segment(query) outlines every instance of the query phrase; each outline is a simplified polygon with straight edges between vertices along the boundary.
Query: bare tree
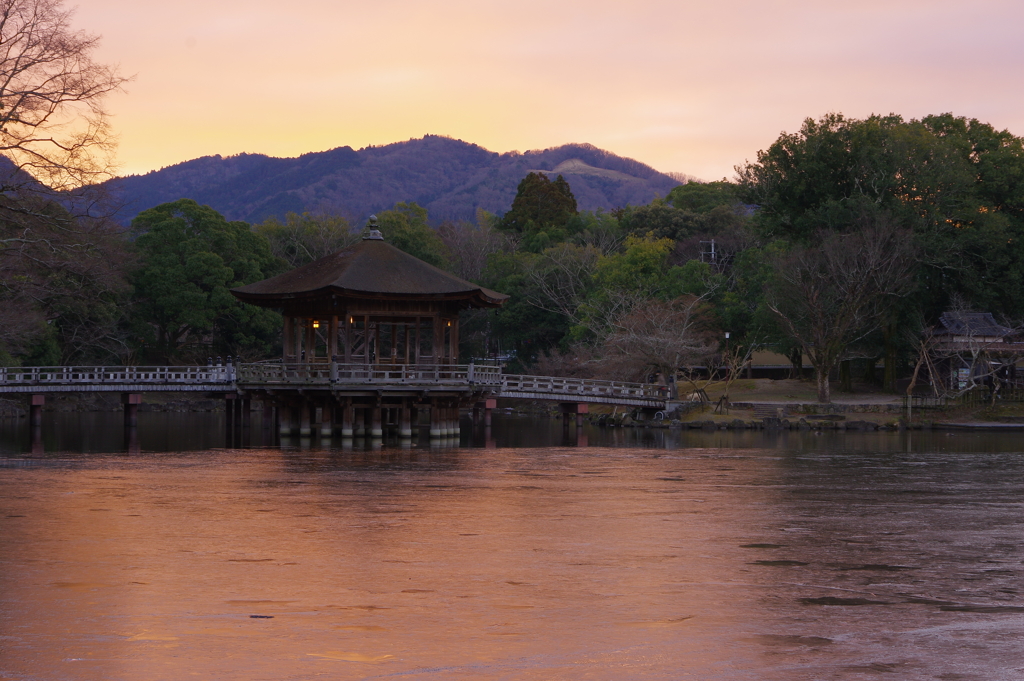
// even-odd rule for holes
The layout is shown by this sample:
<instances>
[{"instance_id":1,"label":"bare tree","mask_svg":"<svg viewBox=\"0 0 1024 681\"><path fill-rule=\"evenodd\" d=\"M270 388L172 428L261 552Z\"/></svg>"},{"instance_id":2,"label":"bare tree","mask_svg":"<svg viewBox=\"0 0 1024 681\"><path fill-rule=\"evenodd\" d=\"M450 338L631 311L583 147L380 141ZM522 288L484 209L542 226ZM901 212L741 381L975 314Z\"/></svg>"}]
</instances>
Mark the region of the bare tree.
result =
<instances>
[{"instance_id":1,"label":"bare tree","mask_svg":"<svg viewBox=\"0 0 1024 681\"><path fill-rule=\"evenodd\" d=\"M878 328L881 312L897 298L908 295L912 287L911 269L914 261L911 235L883 215L863 219L853 233L820 232L817 236L820 245L796 247L775 262L775 276L766 293L766 301L788 335L801 345L816 370L819 403L830 403L829 374L843 357L847 348Z\"/></svg>"},{"instance_id":2,"label":"bare tree","mask_svg":"<svg viewBox=\"0 0 1024 681\"><path fill-rule=\"evenodd\" d=\"M711 358L717 354L717 332L713 325L710 307L703 299L695 296L683 296L673 301L648 300L637 305L627 314L617 320L602 344L599 363L606 374L621 379L642 380L651 372L674 376L679 367L706 366Z\"/></svg>"},{"instance_id":3,"label":"bare tree","mask_svg":"<svg viewBox=\"0 0 1024 681\"><path fill-rule=\"evenodd\" d=\"M116 236L110 224L91 218L98 194L89 186L111 176L114 141L103 105L104 98L126 82L113 67L93 61L99 38L71 28L72 11L64 8L59 0L0 0L0 279L0 350L19 352L33 339L52 336L58 318L63 353L78 356L88 347L106 343L113 327L109 310L101 314L105 321L88 330L87 325L124 287L123 276L117 271L118 255L106 248Z\"/></svg>"},{"instance_id":4,"label":"bare tree","mask_svg":"<svg viewBox=\"0 0 1024 681\"><path fill-rule=\"evenodd\" d=\"M255 231L267 237L274 255L285 260L293 268L303 265L335 252L358 241L360 237L359 233L352 230L346 218L338 215L305 212L300 215L293 212L288 212L283 223L273 216L255 227Z\"/></svg>"},{"instance_id":5,"label":"bare tree","mask_svg":"<svg viewBox=\"0 0 1024 681\"><path fill-rule=\"evenodd\" d=\"M466 222L446 222L441 224L437 230L448 251L448 256L455 274L460 277L473 281L479 279L486 266L489 255L506 249L506 236L497 231L484 216L478 216L477 224Z\"/></svg>"},{"instance_id":6,"label":"bare tree","mask_svg":"<svg viewBox=\"0 0 1024 681\"><path fill-rule=\"evenodd\" d=\"M579 246L568 243L562 243L547 250L529 263L526 275L533 287L528 297L528 302L538 308L563 315L574 324L581 324L583 320L580 311L592 287L593 277L601 256L601 251L592 246Z\"/></svg>"},{"instance_id":7,"label":"bare tree","mask_svg":"<svg viewBox=\"0 0 1024 681\"><path fill-rule=\"evenodd\" d=\"M71 189L94 183L110 175L114 143L103 104L105 96L120 88L126 81L113 67L95 62L92 57L100 38L73 29L70 24L73 12L63 7L61 0L0 0L0 153L28 175L16 173L9 174L0 190L9 191L34 178L51 189Z\"/></svg>"}]
</instances>

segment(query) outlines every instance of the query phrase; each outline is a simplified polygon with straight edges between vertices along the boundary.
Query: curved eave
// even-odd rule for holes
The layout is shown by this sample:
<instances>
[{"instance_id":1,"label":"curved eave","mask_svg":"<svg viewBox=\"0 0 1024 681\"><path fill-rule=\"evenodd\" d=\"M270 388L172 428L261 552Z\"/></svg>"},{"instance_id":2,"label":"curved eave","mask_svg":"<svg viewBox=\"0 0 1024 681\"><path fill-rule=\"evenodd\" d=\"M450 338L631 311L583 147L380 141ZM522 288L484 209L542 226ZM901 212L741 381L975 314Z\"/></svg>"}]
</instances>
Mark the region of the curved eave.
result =
<instances>
[{"instance_id":1,"label":"curved eave","mask_svg":"<svg viewBox=\"0 0 1024 681\"><path fill-rule=\"evenodd\" d=\"M371 292L346 289L331 286L315 290L283 294L263 294L247 292L232 288L231 293L241 301L264 307L279 308L295 302L337 298L342 299L430 301L467 301L471 306L496 308L501 306L509 296L484 289L449 293L436 293L426 294Z\"/></svg>"}]
</instances>

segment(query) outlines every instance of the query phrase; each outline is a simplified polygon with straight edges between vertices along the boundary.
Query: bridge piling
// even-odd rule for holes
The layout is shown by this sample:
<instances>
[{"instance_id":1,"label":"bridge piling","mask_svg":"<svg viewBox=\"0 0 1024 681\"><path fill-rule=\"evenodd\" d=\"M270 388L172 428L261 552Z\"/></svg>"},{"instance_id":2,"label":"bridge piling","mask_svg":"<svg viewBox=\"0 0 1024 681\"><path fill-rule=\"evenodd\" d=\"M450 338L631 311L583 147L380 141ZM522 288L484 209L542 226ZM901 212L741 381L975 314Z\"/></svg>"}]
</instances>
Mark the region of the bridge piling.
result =
<instances>
[{"instance_id":1,"label":"bridge piling","mask_svg":"<svg viewBox=\"0 0 1024 681\"><path fill-rule=\"evenodd\" d=\"M331 438L333 434L334 422L334 411L332 405L328 402L325 401L322 407L322 413L320 425L320 434L322 438Z\"/></svg>"},{"instance_id":2,"label":"bridge piling","mask_svg":"<svg viewBox=\"0 0 1024 681\"><path fill-rule=\"evenodd\" d=\"M300 422L299 433L300 437L310 437L312 433L311 420L311 404L307 397L301 397L299 409L300 411Z\"/></svg>"},{"instance_id":3,"label":"bridge piling","mask_svg":"<svg viewBox=\"0 0 1024 681\"><path fill-rule=\"evenodd\" d=\"M29 417L30 426L34 429L42 427L42 409L45 402L45 395L41 394L31 394Z\"/></svg>"},{"instance_id":4,"label":"bridge piling","mask_svg":"<svg viewBox=\"0 0 1024 681\"><path fill-rule=\"evenodd\" d=\"M429 432L429 437L432 439L438 439L442 437L442 434L440 420L440 410L437 398L431 400L429 408L429 417L430 421Z\"/></svg>"},{"instance_id":5,"label":"bridge piling","mask_svg":"<svg viewBox=\"0 0 1024 681\"><path fill-rule=\"evenodd\" d=\"M341 437L344 439L349 439L353 437L353 407L349 398L342 407L341 430Z\"/></svg>"},{"instance_id":6,"label":"bridge piling","mask_svg":"<svg viewBox=\"0 0 1024 681\"><path fill-rule=\"evenodd\" d=\"M223 396L224 402L225 426L225 447L231 447L234 439L235 403L237 395L233 393L228 393Z\"/></svg>"},{"instance_id":7,"label":"bridge piling","mask_svg":"<svg viewBox=\"0 0 1024 681\"><path fill-rule=\"evenodd\" d=\"M404 439L412 439L412 431L411 410L408 403L408 400L403 399L400 409L399 438Z\"/></svg>"},{"instance_id":8,"label":"bridge piling","mask_svg":"<svg viewBox=\"0 0 1024 681\"><path fill-rule=\"evenodd\" d=\"M292 435L293 417L292 410L292 406L289 399L285 398L278 401L277 411L279 435L283 437L288 437Z\"/></svg>"},{"instance_id":9,"label":"bridge piling","mask_svg":"<svg viewBox=\"0 0 1024 681\"><path fill-rule=\"evenodd\" d=\"M273 404L268 398L264 397L261 401L261 425L265 441L267 441L267 437L272 431L274 419Z\"/></svg>"},{"instance_id":10,"label":"bridge piling","mask_svg":"<svg viewBox=\"0 0 1024 681\"><path fill-rule=\"evenodd\" d=\"M122 400L124 415L124 428L135 428L138 424L138 407L142 401L142 397L141 393L123 393Z\"/></svg>"},{"instance_id":11,"label":"bridge piling","mask_svg":"<svg viewBox=\"0 0 1024 681\"><path fill-rule=\"evenodd\" d=\"M381 419L382 415L382 407L376 404L370 411L372 420L370 430L370 437L373 439L381 439L383 435L382 423Z\"/></svg>"},{"instance_id":12,"label":"bridge piling","mask_svg":"<svg viewBox=\"0 0 1024 681\"><path fill-rule=\"evenodd\" d=\"M354 437L365 437L367 430L367 409L364 407L353 407L354 415Z\"/></svg>"}]
</instances>

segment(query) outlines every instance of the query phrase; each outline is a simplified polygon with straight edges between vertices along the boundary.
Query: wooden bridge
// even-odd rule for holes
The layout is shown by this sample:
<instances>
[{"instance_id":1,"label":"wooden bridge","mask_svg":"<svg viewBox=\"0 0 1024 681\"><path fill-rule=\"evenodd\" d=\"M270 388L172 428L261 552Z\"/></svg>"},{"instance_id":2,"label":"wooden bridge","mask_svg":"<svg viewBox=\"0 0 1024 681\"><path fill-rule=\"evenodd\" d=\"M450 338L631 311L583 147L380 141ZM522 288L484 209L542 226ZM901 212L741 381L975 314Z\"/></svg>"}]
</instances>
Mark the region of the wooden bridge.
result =
<instances>
[{"instance_id":1,"label":"wooden bridge","mask_svg":"<svg viewBox=\"0 0 1024 681\"><path fill-rule=\"evenodd\" d=\"M232 366L146 367L16 367L0 368L0 394L33 394L87 392L135 393L156 392L244 393L252 391L319 390L374 393L414 393L426 391L469 392L504 398L598 403L664 409L666 397L665 386L601 380L502 374L500 367L489 365L376 365L327 363L307 364L251 363Z\"/></svg>"},{"instance_id":2,"label":"wooden bridge","mask_svg":"<svg viewBox=\"0 0 1024 681\"><path fill-rule=\"evenodd\" d=\"M134 427L143 392L186 392L218 395L225 399L229 423L242 428L248 423L251 399L259 400L267 426L275 419L282 434L311 434L318 415L321 435L333 434L336 419L340 422L342 437L383 434L382 422L398 425L401 436L410 436L414 424L418 423L418 409L428 408L431 435L448 436L458 433L459 407L482 408L487 425L498 397L559 402L567 424L573 413L579 425L590 404L597 403L655 410L664 409L668 398L665 386L600 380L502 374L500 366L480 364L454 365L303 363L266 362L219 366L163 367L28 367L0 368L0 395L30 395L32 425L39 425L46 394L77 393L120 393L124 399L126 427Z\"/></svg>"}]
</instances>

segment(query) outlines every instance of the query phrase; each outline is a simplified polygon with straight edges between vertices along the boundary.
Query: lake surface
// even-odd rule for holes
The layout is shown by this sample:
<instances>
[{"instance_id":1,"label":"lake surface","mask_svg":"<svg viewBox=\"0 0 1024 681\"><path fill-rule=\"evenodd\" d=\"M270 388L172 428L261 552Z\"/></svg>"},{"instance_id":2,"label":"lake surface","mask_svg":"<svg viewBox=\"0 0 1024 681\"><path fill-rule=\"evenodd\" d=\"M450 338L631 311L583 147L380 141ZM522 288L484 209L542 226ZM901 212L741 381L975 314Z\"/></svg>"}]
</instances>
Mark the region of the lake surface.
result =
<instances>
[{"instance_id":1,"label":"lake surface","mask_svg":"<svg viewBox=\"0 0 1024 681\"><path fill-rule=\"evenodd\" d=\"M47 414L47 427L34 449L24 420L0 422L0 679L565 679L1024 679L1024 446L1018 433L847 433L598 429L563 432L559 422L497 416L490 435L464 425L462 443L445 446L298 441L270 444L254 424L249 448L226 448L219 414L141 414L137 442L126 443L117 414Z\"/></svg>"}]
</instances>

